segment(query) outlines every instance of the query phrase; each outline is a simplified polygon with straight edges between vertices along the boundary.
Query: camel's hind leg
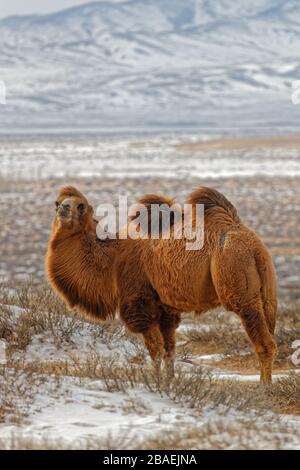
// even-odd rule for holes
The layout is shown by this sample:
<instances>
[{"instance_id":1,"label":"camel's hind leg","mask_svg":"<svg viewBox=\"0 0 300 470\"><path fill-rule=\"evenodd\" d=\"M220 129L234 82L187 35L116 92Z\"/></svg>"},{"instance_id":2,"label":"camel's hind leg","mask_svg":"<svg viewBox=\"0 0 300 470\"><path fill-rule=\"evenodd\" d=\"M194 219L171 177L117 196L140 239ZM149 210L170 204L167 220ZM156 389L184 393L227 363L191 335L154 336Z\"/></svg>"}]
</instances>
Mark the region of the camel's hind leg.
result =
<instances>
[{"instance_id":1,"label":"camel's hind leg","mask_svg":"<svg viewBox=\"0 0 300 470\"><path fill-rule=\"evenodd\" d=\"M265 317L261 303L261 301L257 302L258 303L241 308L238 313L241 319L249 338L253 345L260 363L260 367L261 373L260 380L262 384L270 384L272 381L272 374L273 364L277 351L276 343L273 336L270 332Z\"/></svg>"},{"instance_id":2,"label":"camel's hind leg","mask_svg":"<svg viewBox=\"0 0 300 470\"><path fill-rule=\"evenodd\" d=\"M165 365L168 379L172 379L174 376L174 363L175 359L176 337L176 329L180 322L180 314L177 312L172 312L169 308L164 306L162 309L162 313L160 319L160 330L163 336L165 353L164 358Z\"/></svg>"},{"instance_id":3,"label":"camel's hind leg","mask_svg":"<svg viewBox=\"0 0 300 470\"><path fill-rule=\"evenodd\" d=\"M236 264L236 252L229 250L228 250L215 259L212 264L212 270L213 282L220 301L226 310L236 312L241 319L250 340L254 348L259 360L261 373L261 383L266 384L271 383L272 379L272 368L277 349L273 334L274 329L267 319L264 310L263 301L261 293L261 280L258 274L254 260L248 253L243 251L244 259L240 257L240 262Z\"/></svg>"}]
</instances>

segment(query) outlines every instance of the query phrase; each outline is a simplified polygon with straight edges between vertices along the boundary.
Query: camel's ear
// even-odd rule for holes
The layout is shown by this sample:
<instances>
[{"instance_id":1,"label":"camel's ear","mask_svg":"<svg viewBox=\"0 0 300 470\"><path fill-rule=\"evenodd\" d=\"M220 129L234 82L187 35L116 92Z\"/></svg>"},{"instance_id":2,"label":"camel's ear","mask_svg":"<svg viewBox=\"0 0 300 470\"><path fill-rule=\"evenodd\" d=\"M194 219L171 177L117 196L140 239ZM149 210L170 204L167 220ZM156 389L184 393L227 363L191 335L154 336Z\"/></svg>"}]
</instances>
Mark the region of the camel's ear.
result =
<instances>
[{"instance_id":1,"label":"camel's ear","mask_svg":"<svg viewBox=\"0 0 300 470\"><path fill-rule=\"evenodd\" d=\"M94 210L92 206L90 204L88 207L88 214L92 216L93 216L94 212Z\"/></svg>"}]
</instances>

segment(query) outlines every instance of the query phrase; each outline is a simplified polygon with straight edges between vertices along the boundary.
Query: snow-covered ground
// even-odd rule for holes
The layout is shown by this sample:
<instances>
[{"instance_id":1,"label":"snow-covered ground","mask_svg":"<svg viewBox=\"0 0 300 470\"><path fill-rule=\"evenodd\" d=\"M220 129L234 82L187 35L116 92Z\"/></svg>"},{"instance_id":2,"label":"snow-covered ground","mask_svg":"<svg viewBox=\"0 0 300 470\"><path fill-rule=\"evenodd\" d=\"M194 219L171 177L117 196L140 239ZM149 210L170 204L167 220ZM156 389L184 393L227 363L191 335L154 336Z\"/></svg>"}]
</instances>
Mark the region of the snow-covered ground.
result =
<instances>
[{"instance_id":1,"label":"snow-covered ground","mask_svg":"<svg viewBox=\"0 0 300 470\"><path fill-rule=\"evenodd\" d=\"M188 335L191 330L204 334L211 334L211 329L221 317L217 317L210 323L200 324L190 317L178 329L178 347L175 383L171 384L164 381L157 383L151 371L150 362L141 340L129 335L119 323L109 326L95 325L56 310L58 303L51 304L48 311L40 310L45 294L34 301L38 309L10 305L12 297L8 294L7 303L0 306L0 323L7 347L7 363L2 365L0 376L0 448L144 448L153 445L161 445L167 436L178 439L177 434L180 429L181 437L192 432L196 448L219 446L223 448L300 448L299 416L278 414L250 403L252 393L261 398L264 392L254 389L259 377L247 371L236 373L216 365L224 358L225 354L206 354L186 353ZM245 388L235 390L235 383L245 387L245 380L254 388L243 400L242 394L247 392ZM284 376L288 381L289 370L275 375L276 382ZM204 435L203 442L197 438L197 432ZM205 398L210 393L214 393L214 400ZM185 444L189 449L188 438Z\"/></svg>"},{"instance_id":2,"label":"snow-covered ground","mask_svg":"<svg viewBox=\"0 0 300 470\"><path fill-rule=\"evenodd\" d=\"M86 446L88 441L95 441L103 445L111 438L113 442L118 442L118 437L123 443L124 447L131 447L133 440L137 446L147 437L153 437L160 432L174 429L178 425L182 426L195 425L195 413L191 410L178 405L167 398L150 392L141 387L130 389L126 392L107 392L104 384L101 380L93 379L78 379L70 377L63 377L60 381L59 386L54 388L51 379L45 383L26 412L29 416L21 426L8 423L0 426L0 442L7 442L9 447L12 436L37 443L42 442L54 445L67 446Z\"/></svg>"},{"instance_id":3,"label":"snow-covered ground","mask_svg":"<svg viewBox=\"0 0 300 470\"><path fill-rule=\"evenodd\" d=\"M0 19L0 79L6 85L6 106L0 106L0 120L1 128L71 127L191 126L196 124L206 128L237 129L253 127L257 130L267 127L271 129L280 126L298 126L300 107L292 104L293 81L299 79L300 4L295 0L260 0L250 1L213 0L121 0L117 2L98 1L49 15L16 16Z\"/></svg>"},{"instance_id":4,"label":"snow-covered ground","mask_svg":"<svg viewBox=\"0 0 300 470\"><path fill-rule=\"evenodd\" d=\"M0 426L0 444L9 448L12 442L26 443L32 447L85 448L91 446L95 448L135 448L143 446L143 442L180 429L184 432L190 429L216 425L216 434L221 423L230 436L231 424L239 428L241 422L255 417L235 410L224 411L221 405L212 410L210 406L203 409L201 413L176 403L168 398L148 391L141 387L130 389L126 392L107 392L102 380L80 379L65 377L60 380L59 388L53 387L53 382L50 378L35 396L34 403L26 409L27 417L21 426L9 422ZM247 444L253 448L272 448L274 435L278 440L286 438L285 432L270 432L277 418L270 413L262 419L256 418L256 424L263 429L268 423L270 431L262 442L260 433ZM300 417L283 417L288 427L290 438L284 445L285 449L300 449L298 430L300 423ZM239 438L231 439L231 448L239 448ZM222 443L222 437L219 433L219 438ZM201 447L201 442L197 444Z\"/></svg>"},{"instance_id":5,"label":"snow-covered ground","mask_svg":"<svg viewBox=\"0 0 300 470\"><path fill-rule=\"evenodd\" d=\"M208 135L187 134L156 135L149 137L134 135L129 136L119 135L107 136L86 135L82 133L78 135L32 135L28 136L0 135L0 177L15 180L36 180L50 178L98 177L105 178L133 178L158 177L162 179L169 178L214 178L264 176L270 177L300 177L299 147L287 147L285 139L281 146L263 145L258 141L252 148L207 148L202 150L192 146L195 141L213 142Z\"/></svg>"}]
</instances>

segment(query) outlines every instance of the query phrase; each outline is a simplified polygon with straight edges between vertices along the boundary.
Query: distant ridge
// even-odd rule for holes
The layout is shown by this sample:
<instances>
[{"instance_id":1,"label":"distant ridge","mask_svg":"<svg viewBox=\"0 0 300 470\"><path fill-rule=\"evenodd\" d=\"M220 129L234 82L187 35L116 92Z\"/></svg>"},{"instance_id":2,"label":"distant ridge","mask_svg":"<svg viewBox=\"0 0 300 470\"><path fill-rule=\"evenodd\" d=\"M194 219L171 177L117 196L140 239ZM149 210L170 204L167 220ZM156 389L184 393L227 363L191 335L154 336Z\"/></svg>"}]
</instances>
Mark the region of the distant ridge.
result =
<instances>
[{"instance_id":1,"label":"distant ridge","mask_svg":"<svg viewBox=\"0 0 300 470\"><path fill-rule=\"evenodd\" d=\"M7 90L7 104L0 107L0 128L39 126L43 127L152 126L197 126L229 129L268 126L288 127L298 125L300 108L291 103L292 82L300 78L300 2L293 0L263 0L245 1L215 0L210 2L203 0L117 0L113 2L92 2L47 15L13 16L0 20L0 80L5 82Z\"/></svg>"}]
</instances>

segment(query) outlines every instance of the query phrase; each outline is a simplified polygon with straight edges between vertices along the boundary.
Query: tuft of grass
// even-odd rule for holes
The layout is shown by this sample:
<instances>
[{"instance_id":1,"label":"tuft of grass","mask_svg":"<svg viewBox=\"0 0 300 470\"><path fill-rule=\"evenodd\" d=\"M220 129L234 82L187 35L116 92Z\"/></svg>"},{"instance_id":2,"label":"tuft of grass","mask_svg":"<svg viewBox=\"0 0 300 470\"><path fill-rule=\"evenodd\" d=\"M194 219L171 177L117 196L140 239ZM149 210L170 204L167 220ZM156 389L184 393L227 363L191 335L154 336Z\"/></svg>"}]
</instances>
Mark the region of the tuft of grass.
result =
<instances>
[{"instance_id":1,"label":"tuft of grass","mask_svg":"<svg viewBox=\"0 0 300 470\"><path fill-rule=\"evenodd\" d=\"M238 418L234 421L217 418L208 422L201 426L172 431L168 433L160 433L154 438L145 440L141 447L142 449L147 450L211 450L276 450L288 447L290 449L298 444L300 437L300 430L284 423L276 422L265 422L247 418L247 419Z\"/></svg>"},{"instance_id":2,"label":"tuft of grass","mask_svg":"<svg viewBox=\"0 0 300 470\"><path fill-rule=\"evenodd\" d=\"M285 413L297 415L300 415L300 376L292 372L286 377L281 378L268 388L268 395L271 400L273 410L280 413Z\"/></svg>"},{"instance_id":3,"label":"tuft of grass","mask_svg":"<svg viewBox=\"0 0 300 470\"><path fill-rule=\"evenodd\" d=\"M45 376L34 374L33 370L19 364L19 368L15 368L1 367L0 372L0 415L2 422L9 419L9 421L20 425L28 416L30 406L34 401L35 397L39 392L42 385L48 382L49 378ZM55 388L58 387L59 382L55 379Z\"/></svg>"},{"instance_id":4,"label":"tuft of grass","mask_svg":"<svg viewBox=\"0 0 300 470\"><path fill-rule=\"evenodd\" d=\"M250 345L245 333L240 326L231 326L212 325L208 330L204 329L192 329L188 332L186 345L190 345L193 353L199 353L203 352L210 353L237 354L244 350L249 350Z\"/></svg>"},{"instance_id":5,"label":"tuft of grass","mask_svg":"<svg viewBox=\"0 0 300 470\"><path fill-rule=\"evenodd\" d=\"M286 378L275 382L272 386L263 388L259 384L232 380L219 380L207 367L180 365L176 364L176 376L170 383L164 374L160 377L154 374L141 340L130 335L119 322L108 325L90 323L65 310L65 306L46 284L38 286L28 283L22 283L16 290L5 284L4 305L0 305L0 338L6 340L8 361L6 368L2 368L0 374L0 420L12 419L18 422L25 419L38 387L46 380L60 381L60 377L69 376L80 381L87 378L100 380L105 390L111 393L120 392L126 394L129 388L138 389L142 387L150 392L167 398L183 407L191 407L199 417L204 409L216 410L220 416L230 410L236 410L244 413L253 412L257 415L263 415L271 411L277 414L284 413L300 415L300 376L292 373ZM204 316L205 329L198 326L189 314L187 322L189 328L177 335L185 342L179 348L177 357L192 361L194 355L221 352L227 357L215 364L219 367L228 368L233 366L245 372L255 366L256 358L252 352L244 356L245 351L251 351L251 347L239 321L235 316L219 312ZM35 335L40 335L45 333L53 339L58 351L63 344L70 343L76 346L76 338L89 331L91 341L104 343L106 347L115 353L105 357L93 350L85 355L69 354L68 360L30 360L25 353L26 360L19 360ZM277 336L279 347L279 359L276 366L289 365L292 341L300 338L299 304L280 307L278 317ZM143 404L129 400L124 405L124 411L146 412L143 408ZM132 357L132 350L137 352L136 357ZM201 324L201 318L195 320ZM125 351L127 346L130 354Z\"/></svg>"},{"instance_id":6,"label":"tuft of grass","mask_svg":"<svg viewBox=\"0 0 300 470\"><path fill-rule=\"evenodd\" d=\"M60 439L50 439L46 437L37 437L33 438L20 434L13 434L5 440L4 439L0 440L0 449L19 450L123 450L134 449L135 447L136 438L133 431L129 430L125 435L120 433L116 435L107 434L107 436L102 438L91 437L75 439L72 443L68 442L64 442Z\"/></svg>"},{"instance_id":7,"label":"tuft of grass","mask_svg":"<svg viewBox=\"0 0 300 470\"><path fill-rule=\"evenodd\" d=\"M106 358L97 353L90 353L83 360L78 356L71 355L70 361L35 361L21 364L12 362L11 366L32 375L43 376L68 376L80 379L96 379L101 381L105 390L110 393L119 392L126 393L129 388L133 389L142 386L151 392L167 398L180 405L189 407L200 413L206 407L217 409L219 413L233 409L243 412L253 411L257 414L263 414L272 411L278 413L300 414L299 399L299 376L292 374L267 387L263 387L258 383L241 382L235 379L231 380L219 379L212 375L210 371L199 366L195 367L189 372L183 367L177 366L175 378L171 381L167 380L166 376L157 377L150 366L142 368L133 364L120 362L119 357Z\"/></svg>"},{"instance_id":8,"label":"tuft of grass","mask_svg":"<svg viewBox=\"0 0 300 470\"><path fill-rule=\"evenodd\" d=\"M221 353L226 356L223 360L217 362L217 365L226 368L233 368L247 371L258 368L258 362L252 347L240 322L237 316L232 316L228 313L218 312L213 313L209 313L204 316L202 321L202 317L199 318L199 324L187 330L184 335L180 334L180 339L184 340L184 345L180 348L184 356L200 354ZM278 347L278 355L276 359L275 366L279 368L291 368L293 365L291 361L292 349L292 344L295 340L300 339L300 302L287 305L283 305L279 308L275 335ZM205 328L201 327L203 322Z\"/></svg>"}]
</instances>

